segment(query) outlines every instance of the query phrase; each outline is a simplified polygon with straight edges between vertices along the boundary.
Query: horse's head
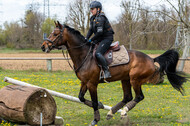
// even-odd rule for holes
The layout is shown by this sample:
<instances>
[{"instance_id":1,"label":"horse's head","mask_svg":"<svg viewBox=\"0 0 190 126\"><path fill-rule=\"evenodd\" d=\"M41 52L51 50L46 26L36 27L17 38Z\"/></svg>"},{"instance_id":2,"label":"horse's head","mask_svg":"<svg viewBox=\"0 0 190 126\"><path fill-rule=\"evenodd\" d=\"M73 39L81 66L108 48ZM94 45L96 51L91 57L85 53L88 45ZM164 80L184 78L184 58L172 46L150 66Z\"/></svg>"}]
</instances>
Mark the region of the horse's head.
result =
<instances>
[{"instance_id":1,"label":"horse's head","mask_svg":"<svg viewBox=\"0 0 190 126\"><path fill-rule=\"evenodd\" d=\"M42 51L47 52L45 53L49 53L52 49L59 49L60 47L61 46L65 44L66 43L66 39L65 38L67 37L64 37L64 29L63 25L60 24L58 20L57 23L55 22L56 27L55 28L51 34L50 34L48 38L46 38L41 46Z\"/></svg>"}]
</instances>

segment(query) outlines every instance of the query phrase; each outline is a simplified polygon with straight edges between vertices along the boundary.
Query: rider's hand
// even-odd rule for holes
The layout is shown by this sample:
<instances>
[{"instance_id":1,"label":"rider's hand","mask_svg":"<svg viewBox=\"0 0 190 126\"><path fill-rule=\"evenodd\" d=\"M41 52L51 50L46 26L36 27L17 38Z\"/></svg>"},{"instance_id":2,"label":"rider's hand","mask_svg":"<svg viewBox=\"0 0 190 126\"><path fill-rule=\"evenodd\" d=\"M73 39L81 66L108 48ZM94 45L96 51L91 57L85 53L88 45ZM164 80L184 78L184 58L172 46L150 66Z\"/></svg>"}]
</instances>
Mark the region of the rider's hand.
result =
<instances>
[{"instance_id":1,"label":"rider's hand","mask_svg":"<svg viewBox=\"0 0 190 126\"><path fill-rule=\"evenodd\" d=\"M90 39L87 41L90 43L93 41Z\"/></svg>"},{"instance_id":2,"label":"rider's hand","mask_svg":"<svg viewBox=\"0 0 190 126\"><path fill-rule=\"evenodd\" d=\"M97 44L93 41L92 40L91 45L95 45Z\"/></svg>"}]
</instances>

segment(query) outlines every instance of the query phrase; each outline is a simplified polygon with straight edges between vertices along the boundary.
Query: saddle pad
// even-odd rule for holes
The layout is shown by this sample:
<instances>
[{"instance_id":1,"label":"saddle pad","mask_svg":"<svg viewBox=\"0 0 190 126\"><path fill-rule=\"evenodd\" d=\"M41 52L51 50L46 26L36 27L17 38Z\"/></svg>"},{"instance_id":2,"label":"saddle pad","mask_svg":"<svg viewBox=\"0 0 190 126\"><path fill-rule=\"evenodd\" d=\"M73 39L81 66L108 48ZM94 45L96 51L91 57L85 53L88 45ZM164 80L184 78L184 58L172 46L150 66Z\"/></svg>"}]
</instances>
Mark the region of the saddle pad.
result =
<instances>
[{"instance_id":1,"label":"saddle pad","mask_svg":"<svg viewBox=\"0 0 190 126\"><path fill-rule=\"evenodd\" d=\"M121 65L126 64L129 62L129 56L127 51L125 47L123 46L125 45L121 45L120 48L120 50L118 51L113 52L113 61L109 66L109 67Z\"/></svg>"}]
</instances>

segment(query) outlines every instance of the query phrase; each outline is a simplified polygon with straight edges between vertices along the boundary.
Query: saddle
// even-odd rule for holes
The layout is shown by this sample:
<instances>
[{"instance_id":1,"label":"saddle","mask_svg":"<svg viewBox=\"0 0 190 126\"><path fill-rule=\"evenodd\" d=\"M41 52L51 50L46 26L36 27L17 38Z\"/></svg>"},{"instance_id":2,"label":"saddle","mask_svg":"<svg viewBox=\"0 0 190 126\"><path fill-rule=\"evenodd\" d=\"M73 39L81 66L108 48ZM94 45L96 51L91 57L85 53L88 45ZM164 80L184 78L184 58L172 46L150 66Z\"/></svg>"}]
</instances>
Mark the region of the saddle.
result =
<instances>
[{"instance_id":1,"label":"saddle","mask_svg":"<svg viewBox=\"0 0 190 126\"><path fill-rule=\"evenodd\" d=\"M122 44L120 47L119 42L120 41L115 41L117 42L112 43L110 47L106 53L105 52L104 56L107 61L109 67L116 66L124 64L127 64L129 62L129 58L128 53L124 46ZM98 46L99 45L96 45L93 51L93 56L96 60L95 54L96 50Z\"/></svg>"}]
</instances>

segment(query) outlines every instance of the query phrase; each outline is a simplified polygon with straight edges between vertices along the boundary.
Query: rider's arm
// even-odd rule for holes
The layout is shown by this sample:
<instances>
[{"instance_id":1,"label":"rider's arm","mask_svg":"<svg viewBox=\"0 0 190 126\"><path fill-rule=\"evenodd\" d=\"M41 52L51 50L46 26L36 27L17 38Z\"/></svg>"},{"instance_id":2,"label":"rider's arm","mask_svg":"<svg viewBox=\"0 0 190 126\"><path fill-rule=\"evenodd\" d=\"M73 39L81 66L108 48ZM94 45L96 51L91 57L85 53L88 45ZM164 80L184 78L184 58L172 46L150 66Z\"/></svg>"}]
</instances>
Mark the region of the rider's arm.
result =
<instances>
[{"instance_id":1,"label":"rider's arm","mask_svg":"<svg viewBox=\"0 0 190 126\"><path fill-rule=\"evenodd\" d=\"M89 39L93 33L93 18L95 17L91 17L90 20L90 27L86 36L87 39Z\"/></svg>"},{"instance_id":2,"label":"rider's arm","mask_svg":"<svg viewBox=\"0 0 190 126\"><path fill-rule=\"evenodd\" d=\"M86 37L88 40L93 33L92 26L90 26L90 29L89 29Z\"/></svg>"},{"instance_id":3,"label":"rider's arm","mask_svg":"<svg viewBox=\"0 0 190 126\"><path fill-rule=\"evenodd\" d=\"M104 26L105 20L106 20L104 16L100 16L99 18L98 16L97 22L96 26L97 24L97 31L95 35L91 38L92 41L96 40L98 38L103 35L104 31L102 30L104 30Z\"/></svg>"}]
</instances>

